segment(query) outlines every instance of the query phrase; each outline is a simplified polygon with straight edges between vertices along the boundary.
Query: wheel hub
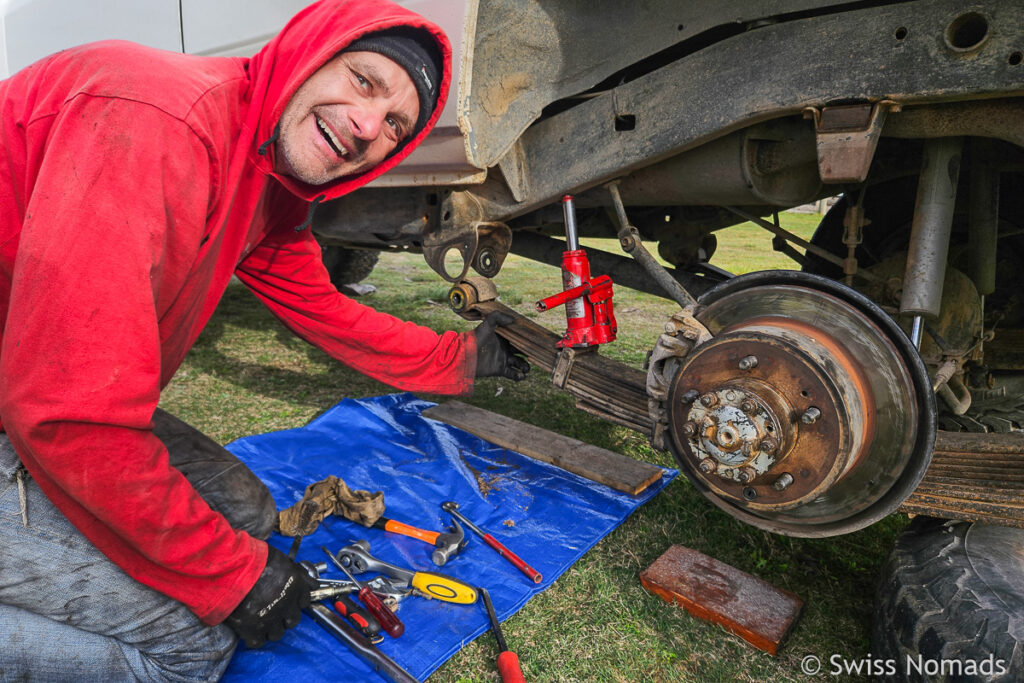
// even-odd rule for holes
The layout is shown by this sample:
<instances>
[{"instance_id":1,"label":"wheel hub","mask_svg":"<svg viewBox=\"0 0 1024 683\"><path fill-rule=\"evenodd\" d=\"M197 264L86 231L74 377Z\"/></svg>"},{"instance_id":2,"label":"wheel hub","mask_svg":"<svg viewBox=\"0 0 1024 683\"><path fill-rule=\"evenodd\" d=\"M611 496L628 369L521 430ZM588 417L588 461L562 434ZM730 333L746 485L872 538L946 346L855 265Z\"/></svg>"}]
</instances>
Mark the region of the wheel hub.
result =
<instances>
[{"instance_id":1,"label":"wheel hub","mask_svg":"<svg viewBox=\"0 0 1024 683\"><path fill-rule=\"evenodd\" d=\"M836 283L802 273L743 275L703 296L695 317L714 336L684 355L664 373L671 374L664 406L670 446L683 470L710 499L734 516L762 528L793 535L822 536L856 530L893 511L911 493L927 467L934 438L934 400L924 366L895 324L868 300Z\"/></svg>"}]
</instances>

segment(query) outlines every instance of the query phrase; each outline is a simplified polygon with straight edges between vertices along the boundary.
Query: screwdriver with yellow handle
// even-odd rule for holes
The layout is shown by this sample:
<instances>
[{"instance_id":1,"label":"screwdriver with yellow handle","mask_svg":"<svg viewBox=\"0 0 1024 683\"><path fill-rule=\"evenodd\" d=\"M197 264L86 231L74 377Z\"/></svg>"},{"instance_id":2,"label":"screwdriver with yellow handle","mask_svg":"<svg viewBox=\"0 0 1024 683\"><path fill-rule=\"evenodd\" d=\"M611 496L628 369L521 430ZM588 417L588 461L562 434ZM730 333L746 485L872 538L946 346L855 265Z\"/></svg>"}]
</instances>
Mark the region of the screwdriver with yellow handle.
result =
<instances>
[{"instance_id":1,"label":"screwdriver with yellow handle","mask_svg":"<svg viewBox=\"0 0 1024 683\"><path fill-rule=\"evenodd\" d=\"M459 604L474 604L478 596L475 588L455 578L443 574L406 569L380 560L369 553L370 544L366 541L360 540L342 548L335 556L338 561L354 573L361 573L371 571L378 572L399 580L428 597Z\"/></svg>"}]
</instances>

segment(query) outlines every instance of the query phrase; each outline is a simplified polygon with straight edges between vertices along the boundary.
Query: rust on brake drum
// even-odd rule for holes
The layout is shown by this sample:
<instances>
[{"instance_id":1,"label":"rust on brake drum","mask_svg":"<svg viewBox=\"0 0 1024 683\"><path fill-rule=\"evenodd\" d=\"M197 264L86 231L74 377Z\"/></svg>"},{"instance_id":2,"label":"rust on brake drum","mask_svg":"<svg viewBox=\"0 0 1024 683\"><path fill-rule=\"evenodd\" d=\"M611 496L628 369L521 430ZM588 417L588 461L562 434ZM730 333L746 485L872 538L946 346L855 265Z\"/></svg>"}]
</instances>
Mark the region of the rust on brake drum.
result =
<instances>
[{"instance_id":1,"label":"rust on brake drum","mask_svg":"<svg viewBox=\"0 0 1024 683\"><path fill-rule=\"evenodd\" d=\"M721 388L730 388L756 401L761 409L773 414L783 433L774 435L781 443L771 467L748 483L713 474L700 474L702 480L716 492L751 509L787 509L819 496L846 471L848 462L839 458L849 449L850 439L845 410L836 387L807 354L787 341L758 334L744 334L739 338L725 333L694 353L677 376L671 395L681 396L692 389L703 395ZM697 471L701 459L699 438L685 438L680 430L673 429L672 434L677 446L688 456ZM672 424L683 425L699 410L681 401L673 401L671 408ZM801 416L813 407L820 411L821 417L810 424L801 423ZM740 360L749 356L757 357L757 366L743 371L737 370ZM794 481L780 491L772 486L784 474L789 474Z\"/></svg>"}]
</instances>

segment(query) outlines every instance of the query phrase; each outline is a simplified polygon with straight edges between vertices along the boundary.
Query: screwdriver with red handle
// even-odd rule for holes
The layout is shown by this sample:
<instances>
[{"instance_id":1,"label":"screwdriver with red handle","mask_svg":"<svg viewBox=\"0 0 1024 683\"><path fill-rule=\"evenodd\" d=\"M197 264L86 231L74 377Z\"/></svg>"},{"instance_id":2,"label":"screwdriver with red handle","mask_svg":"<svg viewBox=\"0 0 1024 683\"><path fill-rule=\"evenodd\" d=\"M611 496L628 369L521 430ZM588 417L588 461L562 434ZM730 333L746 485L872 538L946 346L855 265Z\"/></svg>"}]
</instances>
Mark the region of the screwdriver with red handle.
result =
<instances>
[{"instance_id":1,"label":"screwdriver with red handle","mask_svg":"<svg viewBox=\"0 0 1024 683\"><path fill-rule=\"evenodd\" d=\"M516 653L509 649L502 633L497 616L488 592L482 586L476 589L481 594L499 650L499 655L497 659L497 667L503 683L526 683Z\"/></svg>"},{"instance_id":2,"label":"screwdriver with red handle","mask_svg":"<svg viewBox=\"0 0 1024 683\"><path fill-rule=\"evenodd\" d=\"M342 594L337 597L334 605L338 612L347 618L357 626L362 634L371 639L372 642L376 642L381 629L381 624L374 616L347 595Z\"/></svg>"},{"instance_id":3,"label":"screwdriver with red handle","mask_svg":"<svg viewBox=\"0 0 1024 683\"><path fill-rule=\"evenodd\" d=\"M315 580L321 583L321 587L311 592L311 599L315 602L331 600L335 600L335 608L358 628L361 633L373 642L379 642L383 637L379 635L381 628L379 621L367 611L341 591L346 590L336 585L325 585L320 577L321 568L326 569L326 564L322 563L318 565L308 561L301 561L297 563Z\"/></svg>"},{"instance_id":4,"label":"screwdriver with red handle","mask_svg":"<svg viewBox=\"0 0 1024 683\"><path fill-rule=\"evenodd\" d=\"M359 583L348 569L337 558L328 548L322 546L322 549L336 566L343 571L346 575L359 589L357 595L371 615L376 619L382 629L391 636L396 638L404 634L404 625L394 613L367 585Z\"/></svg>"}]
</instances>

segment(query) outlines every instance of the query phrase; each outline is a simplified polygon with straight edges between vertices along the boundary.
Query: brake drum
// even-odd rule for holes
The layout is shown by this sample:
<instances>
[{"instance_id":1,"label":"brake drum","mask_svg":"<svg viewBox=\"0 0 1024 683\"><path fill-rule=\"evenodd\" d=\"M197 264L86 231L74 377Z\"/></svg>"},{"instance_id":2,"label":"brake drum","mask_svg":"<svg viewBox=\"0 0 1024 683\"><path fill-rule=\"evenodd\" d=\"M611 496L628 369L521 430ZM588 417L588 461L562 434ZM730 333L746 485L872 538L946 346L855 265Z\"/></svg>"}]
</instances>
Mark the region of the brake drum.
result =
<instances>
[{"instance_id":1,"label":"brake drum","mask_svg":"<svg viewBox=\"0 0 1024 683\"><path fill-rule=\"evenodd\" d=\"M773 270L736 277L701 296L695 317L714 336L681 358L669 388L666 407L671 448L680 467L706 496L737 519L764 529L793 536L829 536L858 530L895 511L918 484L929 464L935 437L935 402L925 366L908 338L880 308L850 288L815 275Z\"/></svg>"}]
</instances>

